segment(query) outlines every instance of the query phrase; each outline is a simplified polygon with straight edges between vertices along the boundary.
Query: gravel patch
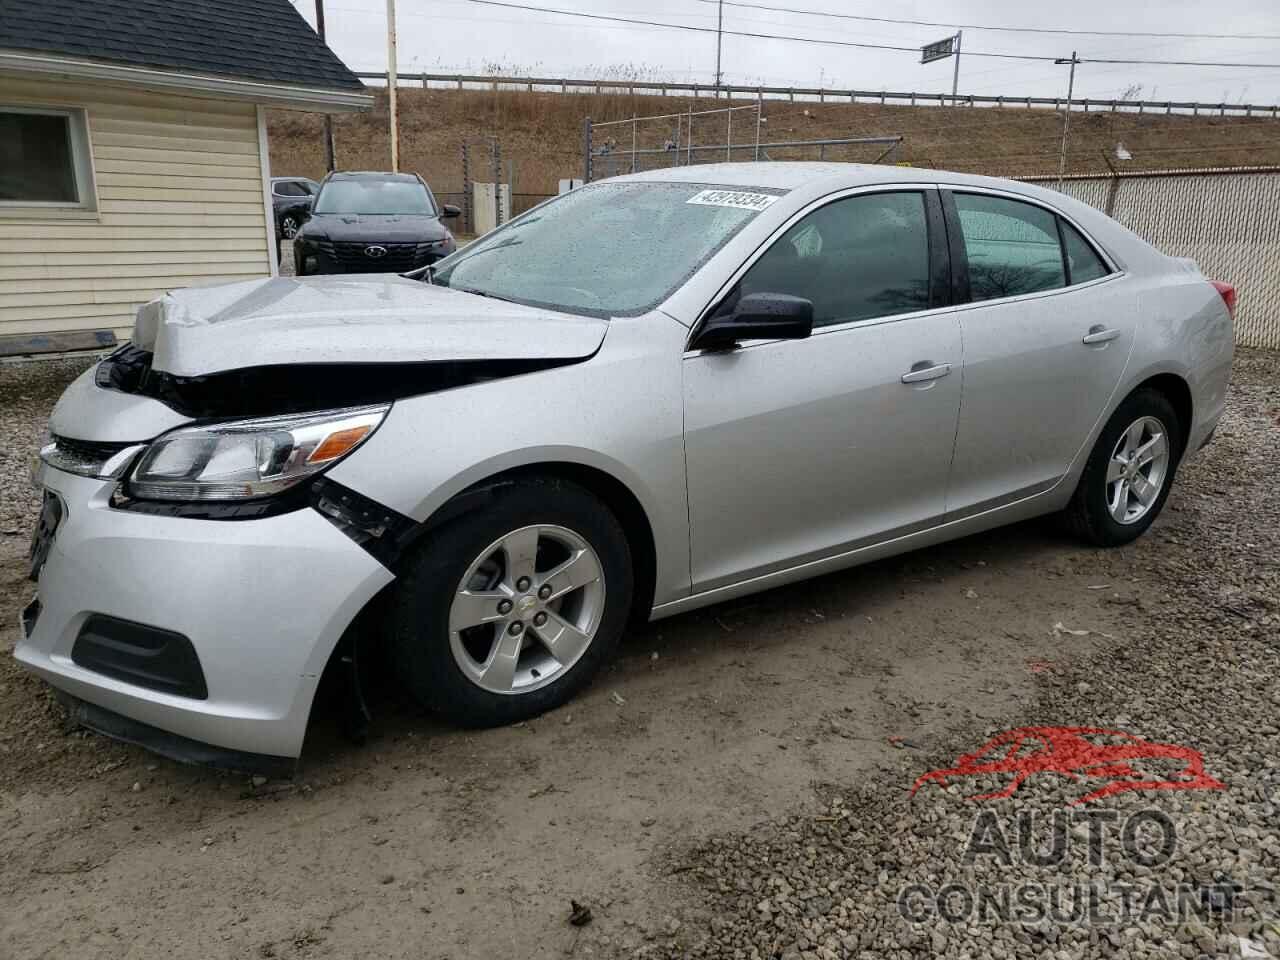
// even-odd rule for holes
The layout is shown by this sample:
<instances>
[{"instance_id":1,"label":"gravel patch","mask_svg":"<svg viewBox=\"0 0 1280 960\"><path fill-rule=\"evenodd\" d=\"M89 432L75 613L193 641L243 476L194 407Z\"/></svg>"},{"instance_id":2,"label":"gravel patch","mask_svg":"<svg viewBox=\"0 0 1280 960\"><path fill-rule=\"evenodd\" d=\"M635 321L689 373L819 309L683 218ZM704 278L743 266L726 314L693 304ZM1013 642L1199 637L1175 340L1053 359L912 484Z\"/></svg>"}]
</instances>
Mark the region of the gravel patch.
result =
<instances>
[{"instance_id":1,"label":"gravel patch","mask_svg":"<svg viewBox=\"0 0 1280 960\"><path fill-rule=\"evenodd\" d=\"M999 722L907 749L867 784L819 785L817 808L671 852L666 872L696 892L698 905L679 918L665 917L598 945L607 953L638 956L802 960L920 957L1173 957L1280 956L1276 885L1280 883L1280 709L1280 501L1280 355L1241 351L1237 358L1229 408L1212 446L1181 469L1168 509L1150 533L1128 548L1096 552L1097 603L1123 608L1125 630L1077 652L1073 635L1062 632L1063 658L1037 666L1038 699ZM1106 727L1202 751L1207 772L1225 785L1222 790L1130 791L1082 805L1071 802L1125 771L1097 775L1086 787L1063 776L1033 775L1009 798L973 801L968 797L1005 788L1011 777L962 778L949 787L927 784L913 797L907 792L918 775L951 764L1001 730L1033 724ZM972 893L1033 885L1063 893L1058 919L1008 923L964 909L963 893L950 901L951 918L904 919L899 895L913 884L934 894L951 882ZM1163 815L1173 832L1174 848L1167 857L1149 843L1127 851L1122 842L1123 823L1137 812L1148 828ZM1054 815L1065 818L1066 853L1045 867L1017 848L1020 819L1029 817L1030 850L1051 851ZM971 843L984 816L1013 847L1008 859ZM1100 891L1093 921L1073 915L1072 891L1083 885ZM1088 812L1101 819L1101 844L1090 848ZM905 903L911 918L923 918L920 898ZM1165 840L1137 830L1137 840ZM1178 890L1189 900L1177 911Z\"/></svg>"}]
</instances>

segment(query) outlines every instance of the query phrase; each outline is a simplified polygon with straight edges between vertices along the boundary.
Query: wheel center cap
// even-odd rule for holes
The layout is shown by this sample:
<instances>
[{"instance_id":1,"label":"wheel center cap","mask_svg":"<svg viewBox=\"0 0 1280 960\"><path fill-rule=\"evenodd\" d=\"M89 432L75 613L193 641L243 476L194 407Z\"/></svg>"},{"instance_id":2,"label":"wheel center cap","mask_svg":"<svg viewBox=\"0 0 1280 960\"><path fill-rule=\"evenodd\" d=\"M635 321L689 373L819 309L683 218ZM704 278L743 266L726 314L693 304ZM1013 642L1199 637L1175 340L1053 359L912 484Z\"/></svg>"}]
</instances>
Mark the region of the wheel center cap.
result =
<instances>
[{"instance_id":1,"label":"wheel center cap","mask_svg":"<svg viewBox=\"0 0 1280 960\"><path fill-rule=\"evenodd\" d=\"M517 610L522 614L527 613L535 608L538 602L535 596L529 595L524 595L516 603Z\"/></svg>"}]
</instances>

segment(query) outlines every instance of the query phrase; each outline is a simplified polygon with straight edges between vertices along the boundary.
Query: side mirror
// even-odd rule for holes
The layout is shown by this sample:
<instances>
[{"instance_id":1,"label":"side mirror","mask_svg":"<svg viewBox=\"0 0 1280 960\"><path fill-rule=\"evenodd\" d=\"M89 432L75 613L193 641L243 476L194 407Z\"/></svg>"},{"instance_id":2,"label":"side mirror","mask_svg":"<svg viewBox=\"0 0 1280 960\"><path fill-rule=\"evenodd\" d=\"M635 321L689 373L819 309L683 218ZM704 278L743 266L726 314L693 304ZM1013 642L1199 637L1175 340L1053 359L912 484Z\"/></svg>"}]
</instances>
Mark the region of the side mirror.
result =
<instances>
[{"instance_id":1,"label":"side mirror","mask_svg":"<svg viewBox=\"0 0 1280 960\"><path fill-rule=\"evenodd\" d=\"M757 339L803 339L809 337L812 331L814 309L811 300L785 294L767 293L754 293L741 298L731 313L710 317L692 346L696 349L724 349L742 340Z\"/></svg>"},{"instance_id":2,"label":"side mirror","mask_svg":"<svg viewBox=\"0 0 1280 960\"><path fill-rule=\"evenodd\" d=\"M462 211L459 207L451 204L443 204L441 210L441 217L445 219L451 219L459 217Z\"/></svg>"}]
</instances>

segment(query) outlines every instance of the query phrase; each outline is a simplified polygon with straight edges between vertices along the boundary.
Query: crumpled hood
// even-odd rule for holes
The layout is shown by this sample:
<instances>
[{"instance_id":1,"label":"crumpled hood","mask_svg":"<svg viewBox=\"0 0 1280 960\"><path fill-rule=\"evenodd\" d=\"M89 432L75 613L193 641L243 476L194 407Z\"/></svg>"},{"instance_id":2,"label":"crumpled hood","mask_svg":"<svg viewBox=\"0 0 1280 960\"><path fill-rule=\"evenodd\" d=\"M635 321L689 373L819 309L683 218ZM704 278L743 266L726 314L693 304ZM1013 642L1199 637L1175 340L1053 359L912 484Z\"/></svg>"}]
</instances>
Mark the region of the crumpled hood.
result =
<instances>
[{"instance_id":1,"label":"crumpled hood","mask_svg":"<svg viewBox=\"0 0 1280 960\"><path fill-rule=\"evenodd\" d=\"M607 321L528 307L435 286L391 274L359 277L276 278L171 291L139 309L132 338L135 346L152 353L151 368L181 377L195 377L231 370L283 364L375 364L434 361L580 359L596 352L607 330Z\"/></svg>"}]
</instances>

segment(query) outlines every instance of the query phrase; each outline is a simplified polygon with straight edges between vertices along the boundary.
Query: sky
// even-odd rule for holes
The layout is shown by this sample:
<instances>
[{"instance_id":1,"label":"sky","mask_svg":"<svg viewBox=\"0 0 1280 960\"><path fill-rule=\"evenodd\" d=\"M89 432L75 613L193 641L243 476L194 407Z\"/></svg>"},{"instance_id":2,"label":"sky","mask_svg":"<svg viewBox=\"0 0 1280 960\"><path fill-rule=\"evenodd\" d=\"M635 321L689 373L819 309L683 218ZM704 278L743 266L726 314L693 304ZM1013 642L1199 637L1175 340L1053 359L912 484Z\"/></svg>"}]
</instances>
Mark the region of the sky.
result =
<instances>
[{"instance_id":1,"label":"sky","mask_svg":"<svg viewBox=\"0 0 1280 960\"><path fill-rule=\"evenodd\" d=\"M1136 93L1139 99L1280 104L1280 0L1072 0L1068 3L1014 0L743 0L756 5L962 25L964 51L1067 57L1075 50L1081 58L1185 60L1271 65L1248 67L1082 64L1077 68L1075 96L1108 99ZM716 34L599 21L478 4L472 0L396 0L400 72L405 73L508 72L544 76L622 78L711 83L715 74ZM953 60L922 65L914 53L731 36L723 38L722 67L726 83L937 92L951 91ZM910 47L915 48L956 32L950 26L918 26L769 11L725 4L724 30ZM355 70L386 70L386 0L324 0L328 43ZM1023 61L964 55L960 65L959 93L1046 96L1065 96L1068 68L1048 61ZM710 28L716 27L717 0L506 0L511 3ZM1003 32L977 28L994 26L1193 34L1188 38L1099 36ZM314 26L315 0L291 0ZM1245 35L1247 39L1204 39L1204 33Z\"/></svg>"}]
</instances>

